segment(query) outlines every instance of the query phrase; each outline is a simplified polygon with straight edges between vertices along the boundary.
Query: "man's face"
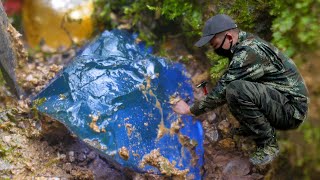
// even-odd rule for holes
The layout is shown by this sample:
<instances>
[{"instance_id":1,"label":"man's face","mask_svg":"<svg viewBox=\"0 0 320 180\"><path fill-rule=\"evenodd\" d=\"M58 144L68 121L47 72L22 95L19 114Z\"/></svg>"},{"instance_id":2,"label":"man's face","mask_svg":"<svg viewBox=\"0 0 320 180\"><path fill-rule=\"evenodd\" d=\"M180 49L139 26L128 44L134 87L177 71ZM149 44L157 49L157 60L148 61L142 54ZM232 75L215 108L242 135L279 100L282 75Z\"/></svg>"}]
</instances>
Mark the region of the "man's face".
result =
<instances>
[{"instance_id":1,"label":"man's face","mask_svg":"<svg viewBox=\"0 0 320 180\"><path fill-rule=\"evenodd\" d=\"M210 45L215 49L218 49L221 45L223 41L224 37L225 35L226 37L224 44L222 46L223 49L228 49L230 48L230 44L232 40L232 36L228 33L224 35L217 35L213 37L210 41Z\"/></svg>"}]
</instances>

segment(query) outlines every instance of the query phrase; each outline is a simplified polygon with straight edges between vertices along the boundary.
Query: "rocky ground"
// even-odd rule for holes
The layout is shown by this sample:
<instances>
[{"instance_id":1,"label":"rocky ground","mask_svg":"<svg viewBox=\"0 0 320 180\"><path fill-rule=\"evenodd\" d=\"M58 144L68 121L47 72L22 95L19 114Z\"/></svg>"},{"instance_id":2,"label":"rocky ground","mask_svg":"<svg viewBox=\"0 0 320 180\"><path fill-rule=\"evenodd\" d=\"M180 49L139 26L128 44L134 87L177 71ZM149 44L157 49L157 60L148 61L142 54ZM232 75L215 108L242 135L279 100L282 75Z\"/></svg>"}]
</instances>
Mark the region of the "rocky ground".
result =
<instances>
[{"instance_id":1,"label":"rocky ground","mask_svg":"<svg viewBox=\"0 0 320 180\"><path fill-rule=\"evenodd\" d=\"M19 101L12 97L3 84L0 88L0 174L0 178L25 179L46 179L53 177L64 179L171 179L168 177L164 177L153 175L135 173L129 170L121 168L109 163L106 157L84 143L74 136L61 124L49 118L37 114L29 104L29 99ZM262 169L258 169L252 166L249 162L247 156L254 148L254 143L248 139L240 137L232 137L229 132L231 126L237 126L237 122L228 112L226 107L221 107L214 112L198 117L203 123L205 134L205 164L203 168L204 179L263 179L269 172L270 167L266 167ZM61 53L45 55L41 53L32 54L33 58L24 62L20 62L16 71L19 83L30 96L34 95L42 89L49 81L75 54L75 50L71 50ZM193 56L187 53L188 51L181 45L182 43L175 40L168 41L167 51L171 59L181 59L182 56L190 59L186 64L194 85L204 80L208 80L209 76L208 70L209 64L201 61L201 56L196 54ZM196 98L200 99L203 95L200 89L194 88ZM314 68L307 64L301 68L309 72ZM306 82L309 83L312 74L305 73L306 77ZM210 83L208 88L213 87Z\"/></svg>"}]
</instances>

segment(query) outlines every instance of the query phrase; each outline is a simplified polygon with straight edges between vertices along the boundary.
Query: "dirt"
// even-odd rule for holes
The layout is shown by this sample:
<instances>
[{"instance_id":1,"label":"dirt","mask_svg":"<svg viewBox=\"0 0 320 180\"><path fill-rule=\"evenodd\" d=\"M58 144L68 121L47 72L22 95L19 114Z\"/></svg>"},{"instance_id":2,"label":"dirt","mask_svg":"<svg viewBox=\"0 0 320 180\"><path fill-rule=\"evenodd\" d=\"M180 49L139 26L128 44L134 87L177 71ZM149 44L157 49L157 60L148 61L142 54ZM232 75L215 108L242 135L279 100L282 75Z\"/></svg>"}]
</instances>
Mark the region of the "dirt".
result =
<instances>
[{"instance_id":1,"label":"dirt","mask_svg":"<svg viewBox=\"0 0 320 180\"><path fill-rule=\"evenodd\" d=\"M100 130L99 126L96 124L99 118L99 116L90 114L89 116L91 119L92 120L90 124L89 125L90 128L94 131L98 133L103 132L105 132L105 129L102 129Z\"/></svg>"},{"instance_id":2,"label":"dirt","mask_svg":"<svg viewBox=\"0 0 320 180\"><path fill-rule=\"evenodd\" d=\"M188 174L189 170L190 169L180 170L176 168L175 169L176 163L177 162L170 163L170 161L166 158L160 155L160 149L154 149L156 150L152 150L149 154L144 155L140 164L140 165L143 169L145 166L146 165L150 165L155 167L159 169L159 170L164 176L171 177L174 179L186 179L186 175Z\"/></svg>"},{"instance_id":3,"label":"dirt","mask_svg":"<svg viewBox=\"0 0 320 180\"><path fill-rule=\"evenodd\" d=\"M124 147L120 148L118 152L120 157L125 160L128 160L129 158L129 152L127 148L123 146Z\"/></svg>"}]
</instances>

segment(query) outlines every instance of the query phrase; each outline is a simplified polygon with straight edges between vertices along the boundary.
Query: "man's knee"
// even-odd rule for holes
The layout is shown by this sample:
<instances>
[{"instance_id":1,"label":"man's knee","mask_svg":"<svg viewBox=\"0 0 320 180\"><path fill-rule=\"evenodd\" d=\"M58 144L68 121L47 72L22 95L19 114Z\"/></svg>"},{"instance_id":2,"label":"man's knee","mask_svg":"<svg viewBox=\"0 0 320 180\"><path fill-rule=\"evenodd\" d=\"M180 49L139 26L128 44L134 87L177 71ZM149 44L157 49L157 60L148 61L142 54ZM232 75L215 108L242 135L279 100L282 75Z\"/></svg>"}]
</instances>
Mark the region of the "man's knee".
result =
<instances>
[{"instance_id":1,"label":"man's knee","mask_svg":"<svg viewBox=\"0 0 320 180\"><path fill-rule=\"evenodd\" d=\"M228 103L230 103L238 100L239 98L242 94L244 90L243 87L243 83L245 83L245 81L241 80L236 80L231 82L227 85L226 90L226 99Z\"/></svg>"}]
</instances>

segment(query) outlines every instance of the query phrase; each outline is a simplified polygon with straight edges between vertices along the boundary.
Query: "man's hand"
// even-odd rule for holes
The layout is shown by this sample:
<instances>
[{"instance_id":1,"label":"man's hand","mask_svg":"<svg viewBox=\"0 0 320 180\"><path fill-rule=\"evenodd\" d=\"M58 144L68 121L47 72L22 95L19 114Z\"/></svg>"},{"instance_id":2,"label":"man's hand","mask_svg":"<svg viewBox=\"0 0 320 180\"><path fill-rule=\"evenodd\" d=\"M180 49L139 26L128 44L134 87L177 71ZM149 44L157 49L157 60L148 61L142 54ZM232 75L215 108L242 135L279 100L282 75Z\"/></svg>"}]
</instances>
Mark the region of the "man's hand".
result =
<instances>
[{"instance_id":1,"label":"man's hand","mask_svg":"<svg viewBox=\"0 0 320 180\"><path fill-rule=\"evenodd\" d=\"M183 100L178 101L176 104L174 104L172 108L176 113L184 115L185 114L192 115L192 113L191 113L189 105Z\"/></svg>"}]
</instances>

